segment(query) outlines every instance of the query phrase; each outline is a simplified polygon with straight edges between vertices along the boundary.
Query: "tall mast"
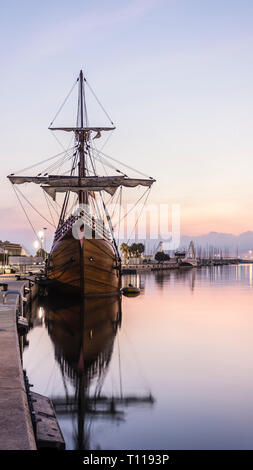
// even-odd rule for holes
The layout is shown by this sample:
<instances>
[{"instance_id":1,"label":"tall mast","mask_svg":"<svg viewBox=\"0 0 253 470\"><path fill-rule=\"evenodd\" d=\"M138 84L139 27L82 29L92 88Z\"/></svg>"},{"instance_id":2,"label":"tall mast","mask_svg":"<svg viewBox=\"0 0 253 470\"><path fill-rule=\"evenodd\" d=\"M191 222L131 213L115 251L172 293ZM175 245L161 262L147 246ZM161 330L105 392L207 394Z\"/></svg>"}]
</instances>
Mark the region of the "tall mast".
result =
<instances>
[{"instance_id":1,"label":"tall mast","mask_svg":"<svg viewBox=\"0 0 253 470\"><path fill-rule=\"evenodd\" d=\"M78 147L79 155L79 178L84 177L85 175L85 165L86 143L86 136L85 131L81 130L79 133L78 140L79 138L79 149ZM81 129L85 128L84 127L84 86L83 73L81 69L79 76L79 101L80 99L79 118L80 124ZM87 204L88 198L86 192L80 190L79 195L79 203Z\"/></svg>"}]
</instances>

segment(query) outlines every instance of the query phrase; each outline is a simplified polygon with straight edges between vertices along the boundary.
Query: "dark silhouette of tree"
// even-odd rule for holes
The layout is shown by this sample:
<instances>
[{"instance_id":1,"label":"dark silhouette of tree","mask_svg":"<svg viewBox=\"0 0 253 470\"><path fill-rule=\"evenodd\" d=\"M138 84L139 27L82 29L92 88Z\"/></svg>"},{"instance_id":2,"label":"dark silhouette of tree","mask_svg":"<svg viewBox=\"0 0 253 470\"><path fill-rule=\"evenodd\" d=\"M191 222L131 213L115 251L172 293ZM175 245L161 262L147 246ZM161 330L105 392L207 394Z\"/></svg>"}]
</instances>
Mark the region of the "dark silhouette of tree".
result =
<instances>
[{"instance_id":1,"label":"dark silhouette of tree","mask_svg":"<svg viewBox=\"0 0 253 470\"><path fill-rule=\"evenodd\" d=\"M145 248L144 244L140 243L133 243L129 248L130 255L133 257L140 257L140 255L144 252Z\"/></svg>"},{"instance_id":2,"label":"dark silhouette of tree","mask_svg":"<svg viewBox=\"0 0 253 470\"><path fill-rule=\"evenodd\" d=\"M170 260L170 256L167 254L161 251L159 252L157 252L155 256L156 261L161 262L168 261Z\"/></svg>"},{"instance_id":3,"label":"dark silhouette of tree","mask_svg":"<svg viewBox=\"0 0 253 470\"><path fill-rule=\"evenodd\" d=\"M46 259L48 257L48 253L42 248L39 248L36 253L35 255L36 257L40 257L44 259Z\"/></svg>"}]
</instances>

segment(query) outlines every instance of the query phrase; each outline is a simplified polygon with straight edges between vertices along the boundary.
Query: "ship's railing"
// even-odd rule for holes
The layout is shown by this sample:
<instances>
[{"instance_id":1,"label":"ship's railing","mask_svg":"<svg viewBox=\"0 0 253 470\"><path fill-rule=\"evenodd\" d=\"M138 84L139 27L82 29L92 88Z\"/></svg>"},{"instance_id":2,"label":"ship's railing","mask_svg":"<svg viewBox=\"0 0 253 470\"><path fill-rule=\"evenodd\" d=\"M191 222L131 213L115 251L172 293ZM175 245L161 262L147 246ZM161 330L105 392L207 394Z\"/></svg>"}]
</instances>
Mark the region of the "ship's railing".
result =
<instances>
[{"instance_id":1,"label":"ship's railing","mask_svg":"<svg viewBox=\"0 0 253 470\"><path fill-rule=\"evenodd\" d=\"M111 236L109 230L105 226L103 221L95 218L83 210L80 215L70 215L66 221L56 230L55 235L55 241L59 240L63 236L70 230L71 230L74 224L77 220L81 219L86 227L86 233L90 228L90 233L86 234L91 238L104 238L110 240Z\"/></svg>"},{"instance_id":2,"label":"ship's railing","mask_svg":"<svg viewBox=\"0 0 253 470\"><path fill-rule=\"evenodd\" d=\"M90 228L91 232L91 238L104 238L111 239L109 230L106 229L103 221L99 219L95 219L95 217L91 216L86 212L82 211L81 215L81 219L83 220L85 226Z\"/></svg>"}]
</instances>

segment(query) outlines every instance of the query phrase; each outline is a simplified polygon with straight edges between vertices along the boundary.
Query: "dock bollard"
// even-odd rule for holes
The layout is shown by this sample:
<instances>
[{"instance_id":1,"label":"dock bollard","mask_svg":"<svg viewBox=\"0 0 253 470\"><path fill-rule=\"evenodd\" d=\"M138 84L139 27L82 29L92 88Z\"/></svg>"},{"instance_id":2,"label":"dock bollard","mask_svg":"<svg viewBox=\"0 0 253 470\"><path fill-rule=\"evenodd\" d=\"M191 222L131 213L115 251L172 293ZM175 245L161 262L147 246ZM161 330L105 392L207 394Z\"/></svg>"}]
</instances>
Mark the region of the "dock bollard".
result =
<instances>
[{"instance_id":1,"label":"dock bollard","mask_svg":"<svg viewBox=\"0 0 253 470\"><path fill-rule=\"evenodd\" d=\"M6 304L7 296L10 294L15 294L19 296L19 311L21 316L23 316L23 303L24 299L26 300L28 299L23 298L22 292L18 290L7 290L3 292L3 304Z\"/></svg>"},{"instance_id":2,"label":"dock bollard","mask_svg":"<svg viewBox=\"0 0 253 470\"><path fill-rule=\"evenodd\" d=\"M22 294L19 290L6 290L8 291L3 292L3 303L6 304L7 295L10 294L15 294L19 295L19 312L17 316L17 325L18 331L20 335L25 335L28 331L29 327L27 319L23 316L23 302L26 302L27 300Z\"/></svg>"}]
</instances>

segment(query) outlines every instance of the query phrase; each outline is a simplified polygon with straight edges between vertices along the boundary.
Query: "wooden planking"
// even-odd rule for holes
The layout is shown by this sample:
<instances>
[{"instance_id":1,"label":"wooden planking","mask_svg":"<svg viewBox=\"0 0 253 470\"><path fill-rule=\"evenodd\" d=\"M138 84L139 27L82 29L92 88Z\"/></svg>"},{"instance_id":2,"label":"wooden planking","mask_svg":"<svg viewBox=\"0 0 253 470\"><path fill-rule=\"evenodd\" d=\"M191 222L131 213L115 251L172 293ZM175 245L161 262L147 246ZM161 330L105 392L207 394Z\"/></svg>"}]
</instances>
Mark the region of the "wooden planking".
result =
<instances>
[{"instance_id":1,"label":"wooden planking","mask_svg":"<svg viewBox=\"0 0 253 470\"><path fill-rule=\"evenodd\" d=\"M80 289L80 242L72 237L66 236L60 241L55 244L52 251L51 255L51 259L50 268L52 265L53 269L49 271L49 279L57 279L62 284L67 285L76 289Z\"/></svg>"},{"instance_id":2,"label":"wooden planking","mask_svg":"<svg viewBox=\"0 0 253 470\"><path fill-rule=\"evenodd\" d=\"M118 271L115 269L116 265L116 256L113 247L107 241L101 240L84 240L84 271L85 275L84 282L85 294L106 292L106 293L115 291L119 286L119 280Z\"/></svg>"},{"instance_id":3,"label":"wooden planking","mask_svg":"<svg viewBox=\"0 0 253 470\"><path fill-rule=\"evenodd\" d=\"M57 282L56 287L64 289L65 293L70 293L71 290L89 295L116 294L120 289L120 277L119 270L115 269L117 266L117 257L113 246L111 242L101 239L90 239L84 240L82 245L80 241L73 238L72 234L68 233L65 237L54 245L51 255L51 260L50 264L53 268L48 274L50 279L55 279Z\"/></svg>"},{"instance_id":4,"label":"wooden planking","mask_svg":"<svg viewBox=\"0 0 253 470\"><path fill-rule=\"evenodd\" d=\"M85 240L84 245L84 254L85 276L85 294L97 293L106 292L104 293L114 292L120 288L119 279L119 272L115 267L117 266L116 255L112 244L104 240Z\"/></svg>"}]
</instances>

